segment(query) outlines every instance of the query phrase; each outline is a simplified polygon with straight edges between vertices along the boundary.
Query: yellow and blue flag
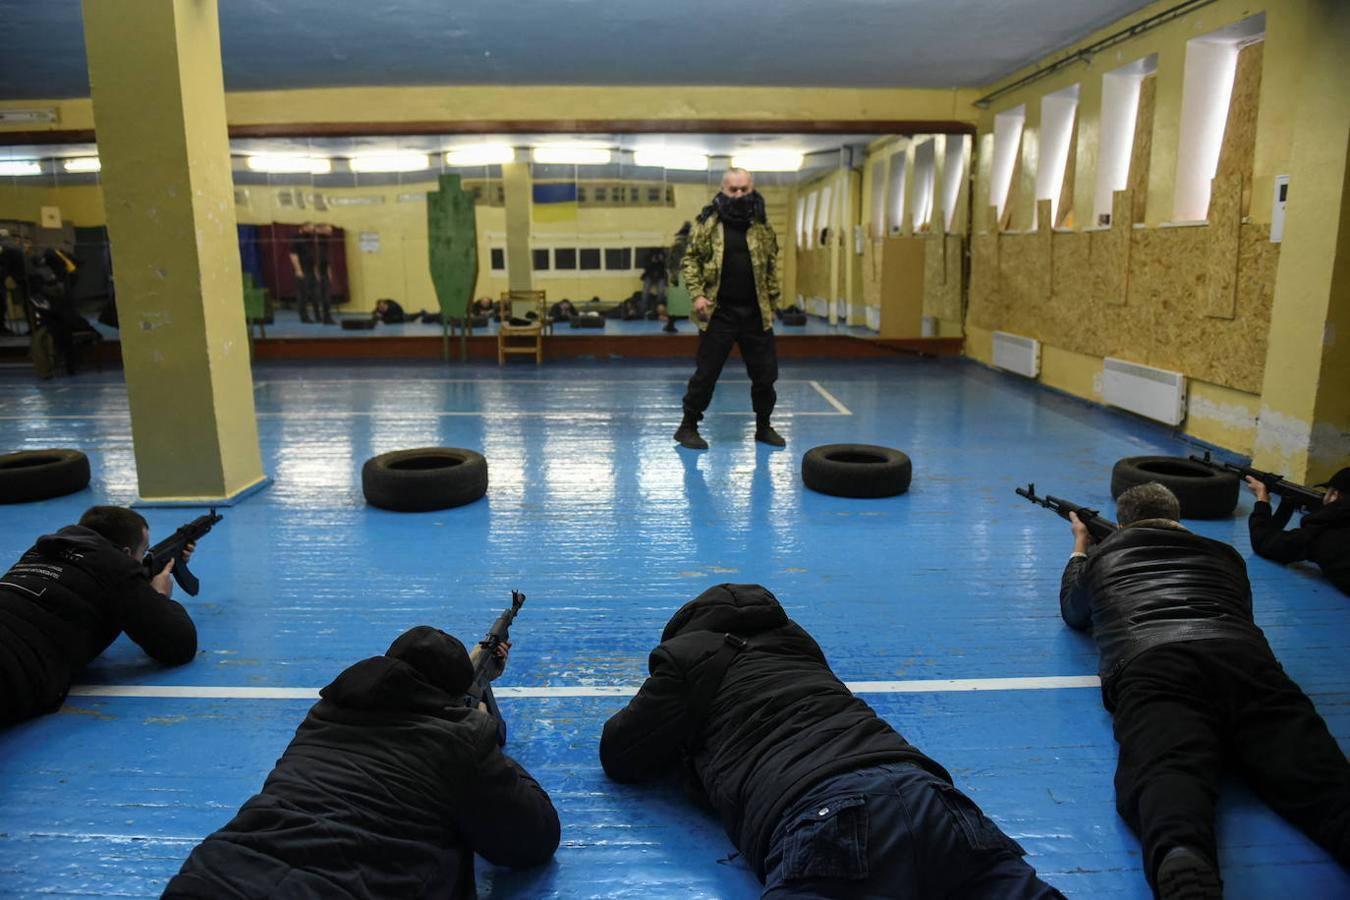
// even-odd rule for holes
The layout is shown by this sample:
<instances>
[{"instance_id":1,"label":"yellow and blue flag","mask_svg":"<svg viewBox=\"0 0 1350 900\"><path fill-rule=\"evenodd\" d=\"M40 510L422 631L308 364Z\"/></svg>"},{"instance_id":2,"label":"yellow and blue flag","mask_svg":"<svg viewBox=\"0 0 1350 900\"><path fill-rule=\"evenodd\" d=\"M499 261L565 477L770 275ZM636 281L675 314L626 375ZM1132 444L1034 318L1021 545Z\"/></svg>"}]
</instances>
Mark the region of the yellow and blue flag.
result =
<instances>
[{"instance_id":1,"label":"yellow and blue flag","mask_svg":"<svg viewBox=\"0 0 1350 900\"><path fill-rule=\"evenodd\" d=\"M575 221L577 217L577 189L574 182L559 182L553 183L545 182L532 184L533 220L541 223Z\"/></svg>"}]
</instances>

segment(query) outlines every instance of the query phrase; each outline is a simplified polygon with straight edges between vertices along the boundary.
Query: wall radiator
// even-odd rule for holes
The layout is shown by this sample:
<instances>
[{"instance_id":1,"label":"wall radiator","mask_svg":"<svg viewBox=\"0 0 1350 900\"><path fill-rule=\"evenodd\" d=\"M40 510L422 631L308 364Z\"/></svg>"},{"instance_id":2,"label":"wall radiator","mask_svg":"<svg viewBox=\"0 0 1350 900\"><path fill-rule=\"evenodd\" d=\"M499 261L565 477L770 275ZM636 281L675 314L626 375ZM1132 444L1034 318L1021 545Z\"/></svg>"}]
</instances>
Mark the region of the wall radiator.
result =
<instances>
[{"instance_id":1,"label":"wall radiator","mask_svg":"<svg viewBox=\"0 0 1350 900\"><path fill-rule=\"evenodd\" d=\"M879 331L881 322L881 308L878 306L866 306L864 311L865 317L866 327L873 331Z\"/></svg>"},{"instance_id":2,"label":"wall radiator","mask_svg":"<svg viewBox=\"0 0 1350 900\"><path fill-rule=\"evenodd\" d=\"M1113 358L1105 358L1103 368L1102 385L1103 399L1106 403L1170 425L1179 425L1186 416L1186 378L1183 374L1159 369Z\"/></svg>"},{"instance_id":3,"label":"wall radiator","mask_svg":"<svg viewBox=\"0 0 1350 900\"><path fill-rule=\"evenodd\" d=\"M806 301L805 311L812 315L824 318L828 318L829 312L829 307L827 299L822 297L814 296Z\"/></svg>"},{"instance_id":4,"label":"wall radiator","mask_svg":"<svg viewBox=\"0 0 1350 900\"><path fill-rule=\"evenodd\" d=\"M998 331L993 331L993 366L1031 378L1037 377L1039 373L1041 349L1040 341L1019 335Z\"/></svg>"}]
</instances>

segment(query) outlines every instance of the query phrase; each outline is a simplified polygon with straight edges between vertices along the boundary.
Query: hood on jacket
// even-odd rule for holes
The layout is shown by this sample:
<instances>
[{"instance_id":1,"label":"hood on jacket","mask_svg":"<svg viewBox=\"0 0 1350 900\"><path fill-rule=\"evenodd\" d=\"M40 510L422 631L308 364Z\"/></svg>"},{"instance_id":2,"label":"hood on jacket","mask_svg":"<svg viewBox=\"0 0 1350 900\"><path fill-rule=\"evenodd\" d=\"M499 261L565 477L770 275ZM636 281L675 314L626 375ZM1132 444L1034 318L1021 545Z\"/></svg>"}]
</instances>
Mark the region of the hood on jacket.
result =
<instances>
[{"instance_id":1,"label":"hood on jacket","mask_svg":"<svg viewBox=\"0 0 1350 900\"><path fill-rule=\"evenodd\" d=\"M1338 528L1350 525L1350 497L1309 511L1303 517L1300 524L1305 527L1323 528L1328 527Z\"/></svg>"},{"instance_id":2,"label":"hood on jacket","mask_svg":"<svg viewBox=\"0 0 1350 900\"><path fill-rule=\"evenodd\" d=\"M36 549L45 555L77 559L81 556L88 554L113 552L130 560L132 559L109 540L97 532L84 526L73 525L61 528L56 533L42 536L37 539Z\"/></svg>"},{"instance_id":3,"label":"hood on jacket","mask_svg":"<svg viewBox=\"0 0 1350 900\"><path fill-rule=\"evenodd\" d=\"M786 613L777 599L768 589L756 584L720 584L705 591L674 614L662 632L662 643L682 633L698 631L711 631L735 634L744 637L787 625L789 621Z\"/></svg>"},{"instance_id":4,"label":"hood on jacket","mask_svg":"<svg viewBox=\"0 0 1350 900\"><path fill-rule=\"evenodd\" d=\"M473 668L463 644L452 636L430 626L418 626L404 633L392 643L385 655L368 658L349 667L319 693L323 699L348 708L378 710L398 710L439 712L466 692L473 679Z\"/></svg>"}]
</instances>

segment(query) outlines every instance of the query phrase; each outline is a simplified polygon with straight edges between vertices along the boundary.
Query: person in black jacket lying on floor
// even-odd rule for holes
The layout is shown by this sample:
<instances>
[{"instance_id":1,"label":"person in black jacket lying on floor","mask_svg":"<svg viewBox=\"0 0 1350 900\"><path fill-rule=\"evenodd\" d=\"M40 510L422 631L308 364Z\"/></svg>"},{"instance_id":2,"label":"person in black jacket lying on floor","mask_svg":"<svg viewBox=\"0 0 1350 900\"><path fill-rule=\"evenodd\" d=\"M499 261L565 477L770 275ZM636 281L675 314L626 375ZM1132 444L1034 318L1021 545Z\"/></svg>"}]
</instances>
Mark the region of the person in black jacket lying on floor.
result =
<instances>
[{"instance_id":1,"label":"person in black jacket lying on floor","mask_svg":"<svg viewBox=\"0 0 1350 900\"><path fill-rule=\"evenodd\" d=\"M1037 878L1022 849L955 787L946 771L907 742L835 676L813 638L789 618L775 597L763 586L722 584L706 591L673 615L649 661L650 675L632 701L604 725L600 758L608 777L620 782L644 782L686 770L690 788L718 811L729 836L766 887L764 898L988 898L992 900L1062 898L1060 893Z\"/></svg>"},{"instance_id":2,"label":"person in black jacket lying on floor","mask_svg":"<svg viewBox=\"0 0 1350 900\"><path fill-rule=\"evenodd\" d=\"M559 819L545 790L517 763L500 751L506 734L489 692L476 710L463 701L474 671L464 646L453 637L426 625L401 634L384 654L355 663L325 687L257 795L248 800L232 820L197 846L162 895L169 900L218 900L224 898L317 897L350 899L475 898L474 853L497 865L524 867L542 865L552 858L560 839Z\"/></svg>"},{"instance_id":3,"label":"person in black jacket lying on floor","mask_svg":"<svg viewBox=\"0 0 1350 900\"><path fill-rule=\"evenodd\" d=\"M1248 522L1253 550L1262 557L1284 564L1305 560L1317 563L1329 581L1343 593L1350 595L1350 467L1340 469L1328 482L1318 486L1327 488L1322 507L1307 512L1296 529L1285 531L1295 508L1288 500L1282 501L1277 511L1272 514L1269 490L1260 480L1250 477L1245 480L1256 500Z\"/></svg>"},{"instance_id":4,"label":"person in black jacket lying on floor","mask_svg":"<svg viewBox=\"0 0 1350 900\"><path fill-rule=\"evenodd\" d=\"M1115 783L1117 810L1141 839L1145 875L1160 897L1202 900L1221 897L1213 814L1219 778L1230 761L1243 773L1257 794L1345 865L1350 863L1350 764L1309 699L1283 670L1253 618L1251 589L1242 557L1229 545L1191 533L1179 523L1180 502L1164 485L1149 483L1132 488L1117 497L1119 529L1093 548L1087 528L1073 516L1074 549L1062 577L1060 601L1063 620L1075 629L1091 629L1099 650L1104 704L1112 713L1119 754Z\"/></svg>"},{"instance_id":5,"label":"person in black jacket lying on floor","mask_svg":"<svg viewBox=\"0 0 1350 900\"><path fill-rule=\"evenodd\" d=\"M167 665L181 665L194 659L197 646L196 628L186 610L172 598L171 562L152 578L142 563L149 545L149 529L143 517L128 508L96 505L85 512L78 523L41 537L0 580L0 725L7 725L54 710L62 704L75 676L124 632L152 658ZM189 544L184 557L189 559L193 546Z\"/></svg>"}]
</instances>

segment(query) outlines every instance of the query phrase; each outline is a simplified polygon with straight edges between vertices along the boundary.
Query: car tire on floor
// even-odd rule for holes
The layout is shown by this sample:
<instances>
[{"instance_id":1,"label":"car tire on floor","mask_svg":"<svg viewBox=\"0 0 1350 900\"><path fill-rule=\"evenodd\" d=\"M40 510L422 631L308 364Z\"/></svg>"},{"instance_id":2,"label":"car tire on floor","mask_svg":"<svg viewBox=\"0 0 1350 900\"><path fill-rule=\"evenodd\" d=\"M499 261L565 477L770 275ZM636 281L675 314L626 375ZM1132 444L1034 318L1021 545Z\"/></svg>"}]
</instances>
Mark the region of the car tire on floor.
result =
<instances>
[{"instance_id":1,"label":"car tire on floor","mask_svg":"<svg viewBox=\"0 0 1350 900\"><path fill-rule=\"evenodd\" d=\"M860 444L831 444L813 448L804 455L802 461L802 478L807 487L818 492L838 496L858 498L878 498L902 494L909 488L912 477L912 462L906 454L896 449L881 446Z\"/></svg>"},{"instance_id":2,"label":"car tire on floor","mask_svg":"<svg viewBox=\"0 0 1350 900\"><path fill-rule=\"evenodd\" d=\"M78 450L55 448L40 450L26 451L0 455L0 504L25 503L67 495L84 489L90 481L90 466L87 456Z\"/></svg>"},{"instance_id":3,"label":"car tire on floor","mask_svg":"<svg viewBox=\"0 0 1350 900\"><path fill-rule=\"evenodd\" d=\"M1167 487L1178 497L1182 518L1222 518L1231 516L1236 507L1239 494L1239 480L1235 474L1216 470L1183 457L1159 456L1137 456L1120 459L1113 468L1110 489L1113 500L1131 487L1150 482L1157 482Z\"/></svg>"},{"instance_id":4,"label":"car tire on floor","mask_svg":"<svg viewBox=\"0 0 1350 900\"><path fill-rule=\"evenodd\" d=\"M457 448L430 447L396 451L382 454L367 460L362 469L362 487L368 504L392 511L417 512L450 508L472 503L485 495L488 485L488 470L485 458L475 451Z\"/></svg>"}]
</instances>

